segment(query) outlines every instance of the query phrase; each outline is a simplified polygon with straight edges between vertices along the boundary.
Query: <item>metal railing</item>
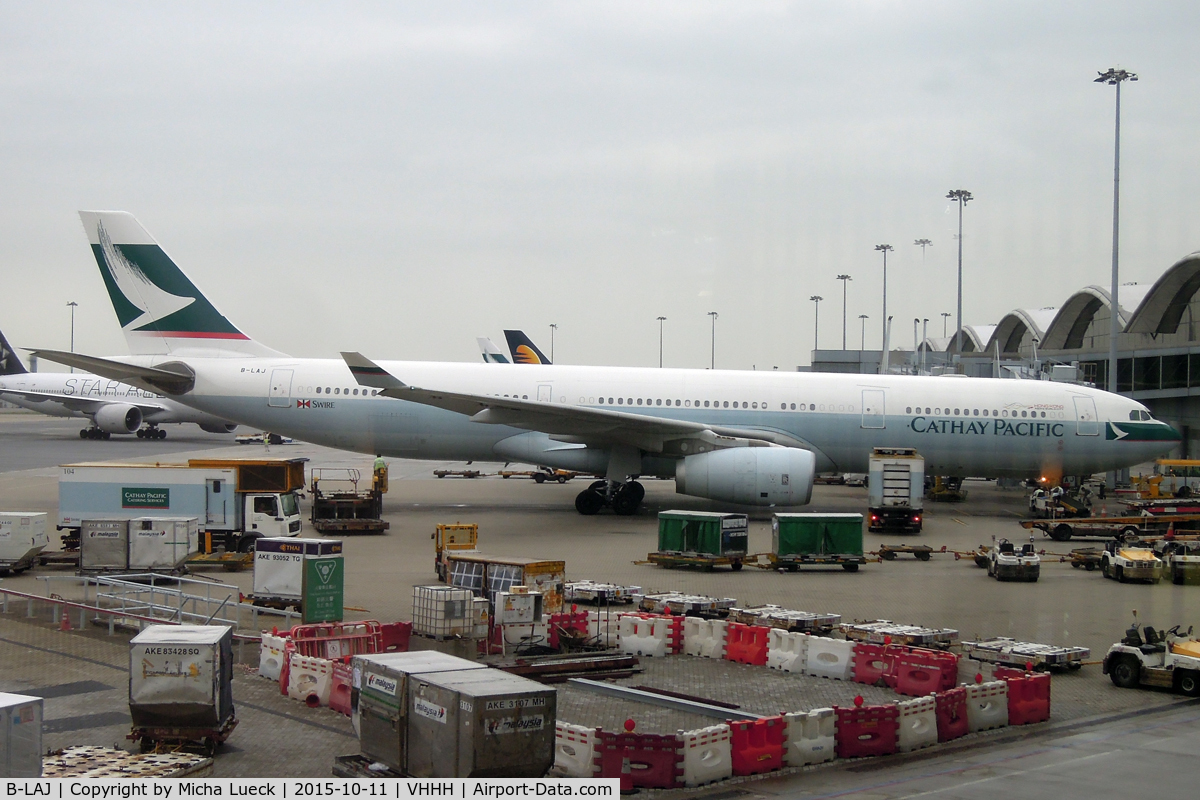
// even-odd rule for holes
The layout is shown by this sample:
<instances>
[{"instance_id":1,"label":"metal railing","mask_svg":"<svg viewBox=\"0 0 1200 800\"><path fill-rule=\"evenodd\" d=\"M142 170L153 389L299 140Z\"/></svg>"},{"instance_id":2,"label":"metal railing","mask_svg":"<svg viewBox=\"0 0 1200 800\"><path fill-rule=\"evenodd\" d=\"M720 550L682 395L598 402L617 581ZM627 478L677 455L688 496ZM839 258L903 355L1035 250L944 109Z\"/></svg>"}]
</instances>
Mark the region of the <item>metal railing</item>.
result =
<instances>
[{"instance_id":1,"label":"metal railing","mask_svg":"<svg viewBox=\"0 0 1200 800\"><path fill-rule=\"evenodd\" d=\"M256 633L261 630L260 615L266 615L275 626L288 628L302 620L301 614L293 610L265 608L241 602L239 588L231 585L186 578L170 578L150 573L114 577L96 576L37 576L37 580L46 582L45 600L62 600L61 592L51 593L52 581L82 589L82 603L74 604L108 616L111 632L114 617L124 617L134 620L173 624L224 624L239 630L247 627Z\"/></svg>"}]
</instances>

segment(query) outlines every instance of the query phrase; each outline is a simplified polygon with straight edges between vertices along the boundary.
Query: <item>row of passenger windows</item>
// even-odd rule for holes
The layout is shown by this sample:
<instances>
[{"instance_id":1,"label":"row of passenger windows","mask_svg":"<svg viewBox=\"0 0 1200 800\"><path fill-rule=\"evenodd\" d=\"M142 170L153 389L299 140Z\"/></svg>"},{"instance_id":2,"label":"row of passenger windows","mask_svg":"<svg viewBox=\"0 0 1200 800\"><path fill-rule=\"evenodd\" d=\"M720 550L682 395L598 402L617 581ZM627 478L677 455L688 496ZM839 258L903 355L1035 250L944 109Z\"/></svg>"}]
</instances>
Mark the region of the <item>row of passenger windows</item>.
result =
<instances>
[{"instance_id":1,"label":"row of passenger windows","mask_svg":"<svg viewBox=\"0 0 1200 800\"><path fill-rule=\"evenodd\" d=\"M599 404L606 405L672 406L677 407L714 408L769 409L767 402L702 400L658 399L599 397ZM780 410L816 410L817 406L813 404L780 403ZM846 410L846 406L838 406L838 410ZM854 411L853 405L847 410ZM834 406L830 405L830 411Z\"/></svg>"},{"instance_id":2,"label":"row of passenger windows","mask_svg":"<svg viewBox=\"0 0 1200 800\"><path fill-rule=\"evenodd\" d=\"M1000 410L978 409L952 408L946 407L944 411L946 415L960 416L1009 417L1007 416L1018 417L1017 411ZM906 407L906 413L910 414L941 415L944 410L940 407L921 407ZM1019 416L1021 417L1046 418L1048 413L1044 412L1021 410ZM1062 418L1062 413L1056 414L1052 413L1053 417Z\"/></svg>"},{"instance_id":3,"label":"row of passenger windows","mask_svg":"<svg viewBox=\"0 0 1200 800\"><path fill-rule=\"evenodd\" d=\"M356 396L360 394L360 389L356 388L326 387L321 387L309 387L309 391L316 394L351 395ZM365 388L361 390L361 396L374 396L378 394L378 390L369 390Z\"/></svg>"}]
</instances>

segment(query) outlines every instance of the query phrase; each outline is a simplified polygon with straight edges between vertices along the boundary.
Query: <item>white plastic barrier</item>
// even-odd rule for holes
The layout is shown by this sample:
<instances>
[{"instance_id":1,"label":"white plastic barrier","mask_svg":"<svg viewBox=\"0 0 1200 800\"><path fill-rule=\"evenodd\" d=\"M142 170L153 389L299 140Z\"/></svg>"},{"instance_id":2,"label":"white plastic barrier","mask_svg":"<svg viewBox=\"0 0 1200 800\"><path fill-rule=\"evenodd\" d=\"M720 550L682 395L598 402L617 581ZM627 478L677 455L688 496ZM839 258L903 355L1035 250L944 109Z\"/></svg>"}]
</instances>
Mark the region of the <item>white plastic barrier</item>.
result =
<instances>
[{"instance_id":1,"label":"white plastic barrier","mask_svg":"<svg viewBox=\"0 0 1200 800\"><path fill-rule=\"evenodd\" d=\"M327 707L332 683L332 661L325 659L299 655L293 652L290 657L288 696L314 707L318 706Z\"/></svg>"},{"instance_id":2,"label":"white plastic barrier","mask_svg":"<svg viewBox=\"0 0 1200 800\"><path fill-rule=\"evenodd\" d=\"M630 655L657 657L669 655L672 651L670 640L670 620L661 618L645 619L630 615L621 617L620 624L620 651Z\"/></svg>"},{"instance_id":3,"label":"white plastic barrier","mask_svg":"<svg viewBox=\"0 0 1200 800\"><path fill-rule=\"evenodd\" d=\"M677 734L684 751L684 786L695 787L732 777L731 731L728 725L722 724Z\"/></svg>"},{"instance_id":4,"label":"white plastic barrier","mask_svg":"<svg viewBox=\"0 0 1200 800\"><path fill-rule=\"evenodd\" d=\"M899 752L908 752L937 744L938 738L936 711L936 697L928 696L895 703L899 712L899 721L897 748Z\"/></svg>"},{"instance_id":5,"label":"white plastic barrier","mask_svg":"<svg viewBox=\"0 0 1200 800\"><path fill-rule=\"evenodd\" d=\"M1007 683L1003 681L994 681L986 683L967 686L967 704L968 730L974 732L1008 725L1008 712Z\"/></svg>"},{"instance_id":6,"label":"white plastic barrier","mask_svg":"<svg viewBox=\"0 0 1200 800\"><path fill-rule=\"evenodd\" d=\"M615 648L619 640L619 621L616 615L609 615L594 611L588 611L588 631L589 637L598 641L606 648Z\"/></svg>"},{"instance_id":7,"label":"white plastic barrier","mask_svg":"<svg viewBox=\"0 0 1200 800\"><path fill-rule=\"evenodd\" d=\"M981 675L984 683L994 680L995 665L962 656L958 661L957 684L976 685L976 676Z\"/></svg>"},{"instance_id":8,"label":"white plastic barrier","mask_svg":"<svg viewBox=\"0 0 1200 800\"><path fill-rule=\"evenodd\" d=\"M797 672L801 673L805 671L809 635L798 632L792 632L772 627L768 632L768 653L766 665L770 668L788 672Z\"/></svg>"},{"instance_id":9,"label":"white plastic barrier","mask_svg":"<svg viewBox=\"0 0 1200 800\"><path fill-rule=\"evenodd\" d=\"M275 681L279 680L285 655L287 639L264 631L261 635L259 675Z\"/></svg>"},{"instance_id":10,"label":"white plastic barrier","mask_svg":"<svg viewBox=\"0 0 1200 800\"><path fill-rule=\"evenodd\" d=\"M724 620L709 620L708 637L699 655L703 657L715 659L724 659L726 652L728 622Z\"/></svg>"},{"instance_id":11,"label":"white plastic barrier","mask_svg":"<svg viewBox=\"0 0 1200 800\"><path fill-rule=\"evenodd\" d=\"M703 644L708 639L709 621L698 617L685 617L683 626L684 646L684 654L695 656L701 655Z\"/></svg>"},{"instance_id":12,"label":"white plastic barrier","mask_svg":"<svg viewBox=\"0 0 1200 800\"><path fill-rule=\"evenodd\" d=\"M854 642L845 640L838 640L821 637L810 637L807 644L806 671L809 675L840 680L851 680L853 676Z\"/></svg>"},{"instance_id":13,"label":"white plastic barrier","mask_svg":"<svg viewBox=\"0 0 1200 800\"><path fill-rule=\"evenodd\" d=\"M833 708L822 708L804 712L784 713L786 743L783 761L789 766L801 766L834 760L836 756L836 716Z\"/></svg>"},{"instance_id":14,"label":"white plastic barrier","mask_svg":"<svg viewBox=\"0 0 1200 800\"><path fill-rule=\"evenodd\" d=\"M554 762L556 768L568 777L581 778L593 777L596 736L596 729L556 721L555 757Z\"/></svg>"}]
</instances>

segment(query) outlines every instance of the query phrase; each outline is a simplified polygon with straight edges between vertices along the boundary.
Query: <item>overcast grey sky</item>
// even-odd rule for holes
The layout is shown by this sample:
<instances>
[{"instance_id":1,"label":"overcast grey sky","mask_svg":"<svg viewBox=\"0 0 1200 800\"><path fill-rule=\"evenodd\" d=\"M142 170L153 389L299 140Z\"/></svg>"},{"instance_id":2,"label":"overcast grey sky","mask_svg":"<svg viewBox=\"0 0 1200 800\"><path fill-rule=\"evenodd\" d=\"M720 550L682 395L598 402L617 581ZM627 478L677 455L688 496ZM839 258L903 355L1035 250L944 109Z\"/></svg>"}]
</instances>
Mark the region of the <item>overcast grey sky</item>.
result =
<instances>
[{"instance_id":1,"label":"overcast grey sky","mask_svg":"<svg viewBox=\"0 0 1200 800\"><path fill-rule=\"evenodd\" d=\"M76 348L96 355L127 352L75 211L82 208L130 210L226 315L256 339L291 354L322 357L353 348L377 358L476 360L475 336L522 326L548 351L549 323L557 323L556 356L564 363L656 365L659 315L664 315L667 366L707 367L710 311L717 310L717 365L732 368L805 365L813 344L813 294L821 294L821 345L841 343L841 273L851 273L849 344L859 345L858 314L868 313L867 345L879 346L881 263L873 245L890 242L889 303L898 342L909 342L913 317L929 317L932 335L954 303L956 216L944 198L950 188L967 188L977 197L965 210L965 321L991 324L1012 308L1058 305L1078 286L1109 283L1114 89L1092 83L1097 71L1117 65L1140 73L1123 91L1122 279L1147 283L1200 244L1200 47L1200 5L1194 3L904 2L740 3L3 3L0 7L0 197L0 256L5 300L0 325L16 347L67 347L69 300L79 301ZM918 237L934 240L922 268Z\"/></svg>"}]
</instances>

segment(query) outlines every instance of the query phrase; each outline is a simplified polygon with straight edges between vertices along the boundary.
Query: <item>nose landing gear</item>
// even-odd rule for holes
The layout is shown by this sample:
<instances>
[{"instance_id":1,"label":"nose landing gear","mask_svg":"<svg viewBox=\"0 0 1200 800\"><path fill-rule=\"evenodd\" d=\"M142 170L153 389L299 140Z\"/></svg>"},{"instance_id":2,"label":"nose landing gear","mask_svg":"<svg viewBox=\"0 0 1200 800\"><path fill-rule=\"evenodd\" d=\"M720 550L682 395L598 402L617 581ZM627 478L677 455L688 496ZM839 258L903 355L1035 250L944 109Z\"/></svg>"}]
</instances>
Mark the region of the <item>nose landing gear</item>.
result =
<instances>
[{"instance_id":1,"label":"nose landing gear","mask_svg":"<svg viewBox=\"0 0 1200 800\"><path fill-rule=\"evenodd\" d=\"M593 483L576 497L575 504L578 512L583 515L595 515L606 506L610 506L617 515L627 516L635 514L645 495L644 487L636 481L632 480L619 484L605 480L601 480Z\"/></svg>"}]
</instances>

